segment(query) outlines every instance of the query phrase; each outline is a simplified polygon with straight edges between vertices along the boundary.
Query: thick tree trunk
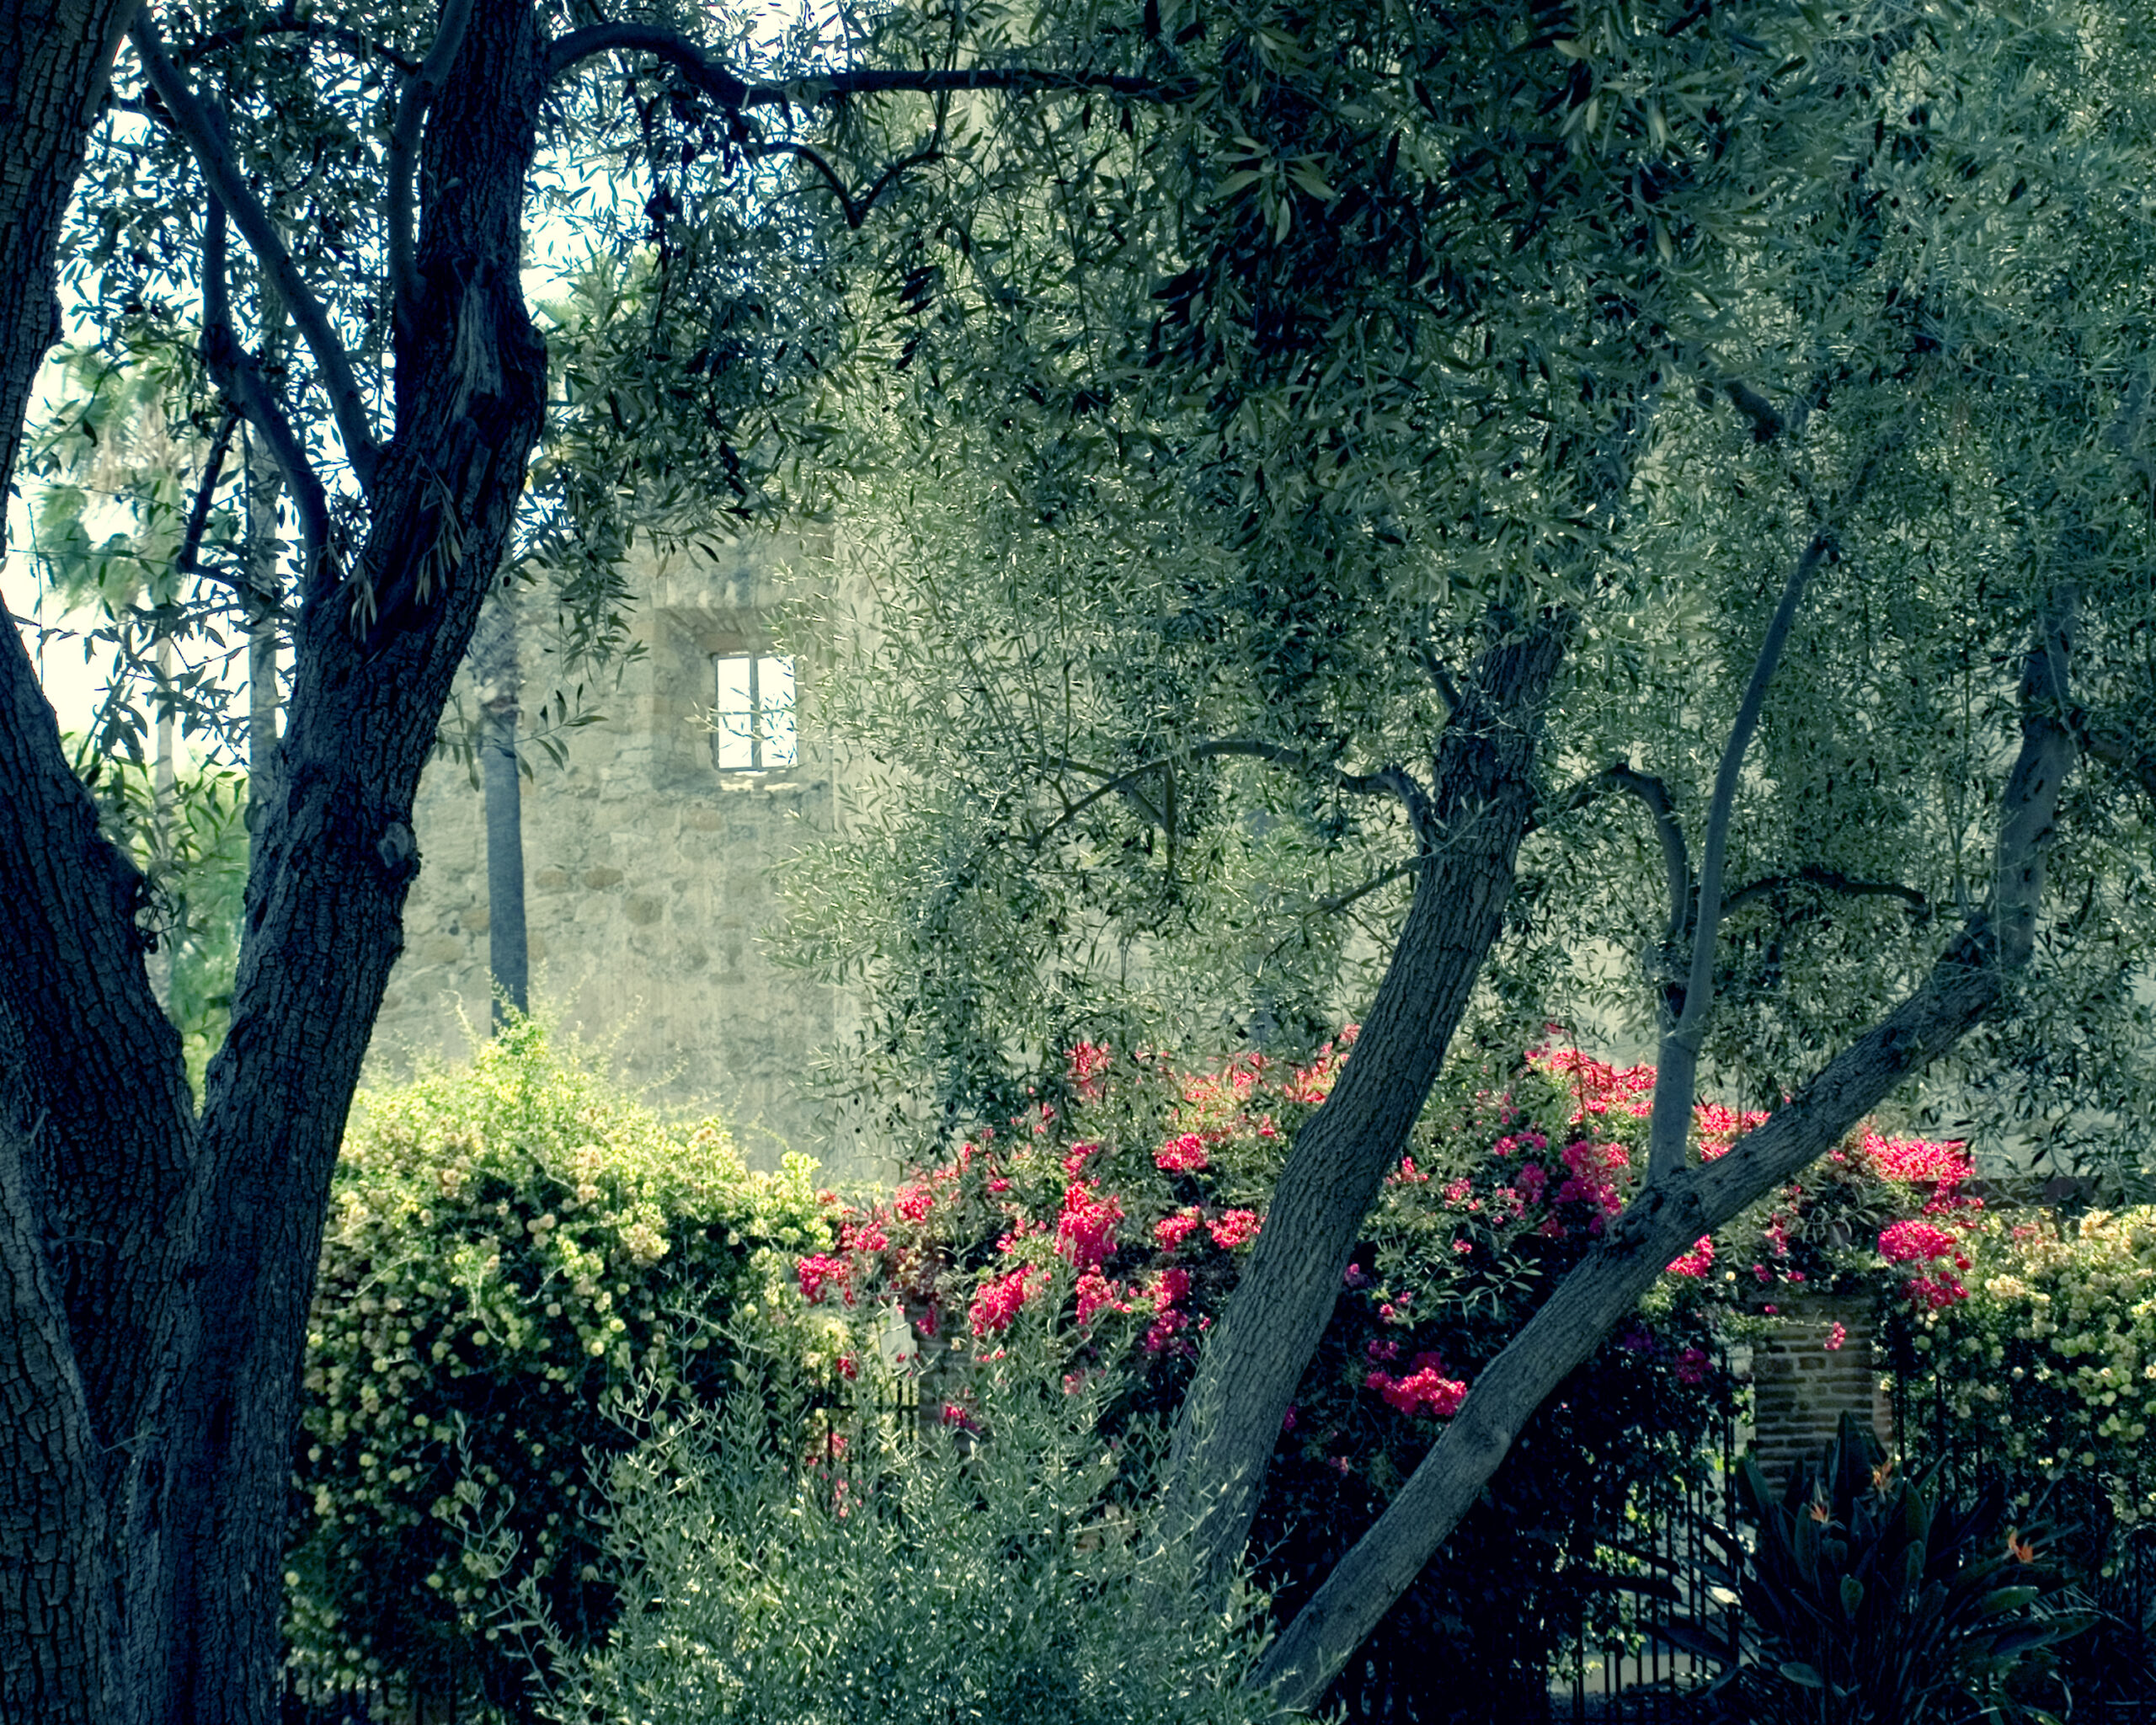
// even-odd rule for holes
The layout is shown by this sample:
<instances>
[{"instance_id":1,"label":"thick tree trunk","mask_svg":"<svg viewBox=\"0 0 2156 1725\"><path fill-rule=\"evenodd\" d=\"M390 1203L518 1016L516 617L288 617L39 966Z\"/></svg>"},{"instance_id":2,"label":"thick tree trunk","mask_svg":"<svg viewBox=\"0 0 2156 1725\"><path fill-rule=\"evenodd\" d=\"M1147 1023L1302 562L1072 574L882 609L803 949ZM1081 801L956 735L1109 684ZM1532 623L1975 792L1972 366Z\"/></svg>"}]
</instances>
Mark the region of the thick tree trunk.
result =
<instances>
[{"instance_id":1,"label":"thick tree trunk","mask_svg":"<svg viewBox=\"0 0 2156 1725\"><path fill-rule=\"evenodd\" d=\"M1262 1235L1180 1412L1171 1455L1166 1525L1189 1531L1191 1557L1203 1574L1219 1576L1240 1557L1289 1400L1331 1316L1358 1231L1422 1108L1497 932L1534 798L1533 756L1543 705L1562 660L1570 620L1546 621L1483 654L1438 744L1433 808L1439 830L1422 863L1407 918L1377 995L1329 1099L1301 1130L1278 1183Z\"/></svg>"},{"instance_id":2,"label":"thick tree trunk","mask_svg":"<svg viewBox=\"0 0 2156 1725\"><path fill-rule=\"evenodd\" d=\"M157 1619L163 1602L127 1570L126 1553L153 1542L158 1470L151 1446L135 1441L152 1425L176 1359L169 1311L151 1290L172 1278L191 1221L188 1180L190 1126L178 1042L151 996L134 924L139 878L99 835L94 811L67 766L53 719L19 637L9 627L0 642L0 774L8 817L0 823L0 1722L112 1722L130 1717L125 1643L130 1623ZM58 235L119 38L135 10L128 0L30 0L0 13L0 495L12 482L29 391L41 358L58 334L54 262ZM78 1346L86 1334L104 1338L94 1354Z\"/></svg>"},{"instance_id":3,"label":"thick tree trunk","mask_svg":"<svg viewBox=\"0 0 2156 1725\"><path fill-rule=\"evenodd\" d=\"M415 857L409 820L420 765L503 548L543 408L544 358L518 289L522 202L541 93L540 41L528 0L480 0L423 142L419 300L397 361L398 431L375 468L365 550L351 579L318 571L304 596L280 775L258 820L230 1038L211 1064L199 1124L189 1103L178 1040L152 998L136 923L140 879L101 836L18 637L0 648L0 1725L268 1725L278 1712L285 1500L305 1326L335 1149L390 964ZM51 255L123 8L32 4L0 24L0 458L13 462L31 376L52 332ZM355 628L351 600L364 579L372 619Z\"/></svg>"},{"instance_id":4,"label":"thick tree trunk","mask_svg":"<svg viewBox=\"0 0 2156 1725\"><path fill-rule=\"evenodd\" d=\"M2076 760L2075 744L2057 714L2068 712L2064 625L2031 653L2023 683L2022 747L2004 791L1993 890L1985 909L1951 940L1924 982L1868 1033L1838 1055L1789 1103L1716 1162L1651 1182L1594 1252L1558 1285L1532 1319L1477 1379L1466 1401L1402 1489L1268 1652L1253 1680L1289 1708L1314 1707L1354 1652L1441 1546L1476 1500L1529 1418L1637 1303L1674 1258L1826 1154L1903 1080L1950 1049L1999 1004L2011 975L2028 963L2060 791Z\"/></svg>"},{"instance_id":5,"label":"thick tree trunk","mask_svg":"<svg viewBox=\"0 0 2156 1725\"><path fill-rule=\"evenodd\" d=\"M359 574L371 585L373 618L355 630L346 588L304 596L276 798L256 836L230 1035L208 1070L202 1130L219 1212L200 1274L202 1341L180 1404L180 1500L187 1505L179 1715L196 1725L270 1725L279 1687L285 1498L307 1322L336 1148L387 975L402 945L401 911L418 862L411 827L414 798L440 714L499 563L544 407L544 351L526 315L518 275L524 195L542 85L537 21L526 0L477 0L459 56L428 124L421 161L424 220L417 256L421 300L398 355L398 433L379 459Z\"/></svg>"}]
</instances>

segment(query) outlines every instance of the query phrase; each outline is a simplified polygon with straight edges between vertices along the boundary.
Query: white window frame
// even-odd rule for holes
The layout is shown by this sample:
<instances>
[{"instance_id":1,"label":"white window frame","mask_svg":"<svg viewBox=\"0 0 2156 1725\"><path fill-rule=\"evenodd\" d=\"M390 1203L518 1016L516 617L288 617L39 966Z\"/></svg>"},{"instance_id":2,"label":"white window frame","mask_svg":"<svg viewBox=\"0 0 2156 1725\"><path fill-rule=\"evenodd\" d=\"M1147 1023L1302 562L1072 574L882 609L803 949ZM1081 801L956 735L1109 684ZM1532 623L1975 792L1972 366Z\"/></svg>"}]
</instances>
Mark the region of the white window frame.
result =
<instances>
[{"instance_id":1,"label":"white window frame","mask_svg":"<svg viewBox=\"0 0 2156 1725\"><path fill-rule=\"evenodd\" d=\"M711 654L712 686L715 695L712 718L712 761L718 771L731 774L791 771L798 762L794 662L792 656L765 653L734 653ZM746 665L747 707L730 706L726 667ZM783 679L784 696L766 695L766 684ZM747 761L738 758L743 742L746 743ZM739 724L746 720L745 737Z\"/></svg>"}]
</instances>

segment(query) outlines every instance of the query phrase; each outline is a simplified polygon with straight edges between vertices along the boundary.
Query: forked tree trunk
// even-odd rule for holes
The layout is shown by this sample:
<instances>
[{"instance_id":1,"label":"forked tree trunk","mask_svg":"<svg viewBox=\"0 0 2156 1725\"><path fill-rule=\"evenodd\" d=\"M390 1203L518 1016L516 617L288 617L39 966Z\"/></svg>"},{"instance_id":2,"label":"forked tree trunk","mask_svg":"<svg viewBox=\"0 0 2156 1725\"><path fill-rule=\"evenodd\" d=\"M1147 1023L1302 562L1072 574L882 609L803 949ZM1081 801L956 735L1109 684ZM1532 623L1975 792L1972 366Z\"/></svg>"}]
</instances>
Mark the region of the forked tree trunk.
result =
<instances>
[{"instance_id":1,"label":"forked tree trunk","mask_svg":"<svg viewBox=\"0 0 2156 1725\"><path fill-rule=\"evenodd\" d=\"M278 1712L285 1501L305 1327L335 1151L386 978L401 946L400 911L418 862L409 822L420 766L503 548L543 408L544 357L518 287L522 205L542 85L537 23L527 0L479 0L421 144L418 298L396 365L398 425L373 468L365 546L350 570L317 569L302 593L280 777L256 825L229 1039L211 1064L199 1122L189 1107L178 1039L151 998L136 921L140 880L103 839L19 638L0 645L0 1722L45 1725L269 1725ZM122 11L117 5L13 8L0 30L0 94L13 104L0 132L0 228L10 265L49 259ZM0 457L13 459L29 380L53 323L49 268L0 280ZM355 627L351 601L364 581L375 615Z\"/></svg>"}]
</instances>

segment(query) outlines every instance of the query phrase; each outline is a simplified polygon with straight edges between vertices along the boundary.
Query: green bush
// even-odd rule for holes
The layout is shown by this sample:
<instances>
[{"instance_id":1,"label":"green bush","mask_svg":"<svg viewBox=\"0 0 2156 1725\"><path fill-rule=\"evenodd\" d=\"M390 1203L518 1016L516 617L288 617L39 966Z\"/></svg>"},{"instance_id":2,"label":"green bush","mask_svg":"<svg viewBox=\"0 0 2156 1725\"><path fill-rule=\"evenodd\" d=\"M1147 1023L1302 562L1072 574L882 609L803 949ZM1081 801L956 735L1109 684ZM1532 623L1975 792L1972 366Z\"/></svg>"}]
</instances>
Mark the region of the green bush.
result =
<instances>
[{"instance_id":1,"label":"green bush","mask_svg":"<svg viewBox=\"0 0 2156 1725\"><path fill-rule=\"evenodd\" d=\"M547 1716L570 1725L917 1725L930 1720L1030 1725L1246 1725L1283 1717L1242 1685L1261 1649L1260 1601L1241 1589L1212 1611L1168 1565L1142 1520L1161 1445L1129 1429L1115 1442L1101 1434L1113 1384L1106 1375L1061 1386L1050 1368L1045 1314L1034 1312L1006 1335L1006 1354L971 1379L966 1418L927 1428L905 1413L863 1397L828 1426L797 1368L750 1374L717 1418L659 1420L648 1442L616 1462L610 1483L611 1568L621 1578L622 1610L603 1649L553 1637Z\"/></svg>"},{"instance_id":2,"label":"green bush","mask_svg":"<svg viewBox=\"0 0 2156 1725\"><path fill-rule=\"evenodd\" d=\"M790 1157L776 1176L750 1172L725 1132L708 1124L680 1135L550 1045L540 1025L524 1021L480 1050L471 1069L359 1098L337 1172L309 1343L288 1581L290 1647L296 1674L312 1685L370 1681L406 1695L482 1694L494 1705L518 1707L531 1668L502 1629L510 1592L531 1588L572 1640L596 1636L614 1615L591 1514L606 1464L628 1443L606 1411L611 1397L632 1379L682 1407L707 1403L731 1366L720 1326L755 1321L797 1258L829 1238L806 1161Z\"/></svg>"}]
</instances>

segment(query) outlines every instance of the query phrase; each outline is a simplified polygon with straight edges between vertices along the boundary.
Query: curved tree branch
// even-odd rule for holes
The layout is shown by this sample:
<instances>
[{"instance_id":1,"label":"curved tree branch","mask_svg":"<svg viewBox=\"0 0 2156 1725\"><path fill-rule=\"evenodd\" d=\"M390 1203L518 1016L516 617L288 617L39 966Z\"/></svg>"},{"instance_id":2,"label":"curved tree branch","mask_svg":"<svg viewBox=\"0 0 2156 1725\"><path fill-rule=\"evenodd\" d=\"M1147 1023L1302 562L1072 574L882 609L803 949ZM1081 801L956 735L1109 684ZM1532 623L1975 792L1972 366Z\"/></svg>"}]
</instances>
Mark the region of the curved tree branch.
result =
<instances>
[{"instance_id":1,"label":"curved tree branch","mask_svg":"<svg viewBox=\"0 0 2156 1725\"><path fill-rule=\"evenodd\" d=\"M170 51L175 62L191 65L225 49L269 36L295 35L333 46L355 61L384 61L408 75L418 71L419 63L391 45L366 37L356 30L312 19L302 19L288 13L232 29L213 31Z\"/></svg>"},{"instance_id":2,"label":"curved tree branch","mask_svg":"<svg viewBox=\"0 0 2156 1725\"><path fill-rule=\"evenodd\" d=\"M1619 760L1556 799L1555 809L1561 813L1576 812L1612 790L1624 791L1637 798L1649 809L1663 855L1669 910L1663 940L1670 947L1681 939L1690 918L1692 881L1686 841L1674 814L1673 801L1666 782L1658 777L1636 771L1628 761Z\"/></svg>"},{"instance_id":3,"label":"curved tree branch","mask_svg":"<svg viewBox=\"0 0 2156 1725\"><path fill-rule=\"evenodd\" d=\"M363 487L371 489L379 451L349 355L334 333L321 302L313 295L275 230L269 214L249 190L225 145L218 126L165 53L147 10L137 16L131 33L147 77L204 173L211 190L223 203L284 299L319 367L346 454Z\"/></svg>"},{"instance_id":4,"label":"curved tree branch","mask_svg":"<svg viewBox=\"0 0 2156 1725\"><path fill-rule=\"evenodd\" d=\"M809 147L790 142L778 142L755 147L748 152L756 158L789 155L808 163L821 177L837 199L849 228L858 230L882 195L904 172L942 159L941 152L930 147L910 154L890 164L857 201L850 195L841 178L820 153Z\"/></svg>"},{"instance_id":5,"label":"curved tree branch","mask_svg":"<svg viewBox=\"0 0 2156 1725\"><path fill-rule=\"evenodd\" d=\"M1107 781L1072 805L1032 841L1036 847L1092 804L1113 793L1123 792L1149 776L1171 770L1175 761L1232 757L1251 758L1311 776L1346 792L1359 795L1393 795L1401 800L1425 850L1435 845L1439 828L1427 792L1407 770L1393 765L1370 774L1353 774L1307 753L1259 739L1228 737L1199 743L1174 756L1164 756L1119 773L1068 757L1054 757L1041 763L1046 767L1070 770Z\"/></svg>"},{"instance_id":6,"label":"curved tree branch","mask_svg":"<svg viewBox=\"0 0 2156 1725\"><path fill-rule=\"evenodd\" d=\"M426 56L399 94L387 151L388 184L387 210L388 264L394 324L400 341L407 339L418 292L414 258L415 158L424 118L462 46L472 10L472 0L444 0L435 39Z\"/></svg>"},{"instance_id":7,"label":"curved tree branch","mask_svg":"<svg viewBox=\"0 0 2156 1725\"><path fill-rule=\"evenodd\" d=\"M1673 1186L1684 1179L1698 1056L1712 1004L1714 955L1723 910L1721 895L1727 831L1741 768L1796 612L1813 574L1832 544L1824 533L1814 537L1797 559L1764 638L1720 762L1709 811L1700 875L1690 962L1681 1013L1662 1042L1654 1111L1651 1120L1647 1179L1650 1186Z\"/></svg>"},{"instance_id":8,"label":"curved tree branch","mask_svg":"<svg viewBox=\"0 0 2156 1725\"><path fill-rule=\"evenodd\" d=\"M292 494L301 524L305 585L312 591L327 569L330 528L327 493L270 385L237 340L231 318L227 275L227 211L221 199L211 192L203 254L205 334L201 350L206 367L226 394L262 435Z\"/></svg>"},{"instance_id":9,"label":"curved tree branch","mask_svg":"<svg viewBox=\"0 0 2156 1725\"><path fill-rule=\"evenodd\" d=\"M1753 899L1774 895L1797 887L1809 887L1849 896L1892 896L1903 900L1924 921L1929 917L1933 906L1925 894L1897 883L1860 880L1820 865L1806 865L1790 874L1767 877L1754 881L1724 897L1724 917Z\"/></svg>"}]
</instances>

